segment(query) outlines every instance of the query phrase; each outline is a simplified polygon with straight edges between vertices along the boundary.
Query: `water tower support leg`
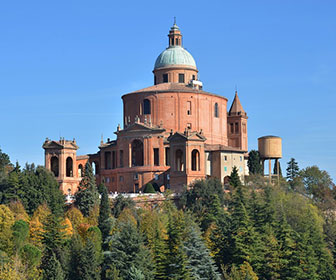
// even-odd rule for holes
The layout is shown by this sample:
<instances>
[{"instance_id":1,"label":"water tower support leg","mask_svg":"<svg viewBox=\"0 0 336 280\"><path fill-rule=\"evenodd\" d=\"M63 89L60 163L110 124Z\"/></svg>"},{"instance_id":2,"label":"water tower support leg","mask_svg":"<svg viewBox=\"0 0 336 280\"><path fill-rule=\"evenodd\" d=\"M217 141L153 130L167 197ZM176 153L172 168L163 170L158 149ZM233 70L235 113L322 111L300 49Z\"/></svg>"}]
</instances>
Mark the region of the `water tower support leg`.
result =
<instances>
[{"instance_id":1,"label":"water tower support leg","mask_svg":"<svg viewBox=\"0 0 336 280\"><path fill-rule=\"evenodd\" d=\"M269 159L269 181L271 184L271 177L272 173L271 170L272 168L271 159Z\"/></svg>"}]
</instances>

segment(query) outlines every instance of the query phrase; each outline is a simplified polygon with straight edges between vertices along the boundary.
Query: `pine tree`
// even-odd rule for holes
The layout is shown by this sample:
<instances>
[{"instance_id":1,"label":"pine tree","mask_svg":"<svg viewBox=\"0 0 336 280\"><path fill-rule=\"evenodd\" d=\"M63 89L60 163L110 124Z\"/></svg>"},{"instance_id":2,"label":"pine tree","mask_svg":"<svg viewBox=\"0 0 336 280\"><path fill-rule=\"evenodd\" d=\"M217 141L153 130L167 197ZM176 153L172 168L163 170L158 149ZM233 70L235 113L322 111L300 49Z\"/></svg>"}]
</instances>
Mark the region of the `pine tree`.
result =
<instances>
[{"instance_id":1,"label":"pine tree","mask_svg":"<svg viewBox=\"0 0 336 280\"><path fill-rule=\"evenodd\" d=\"M88 161L85 166L85 171L84 176L81 181L79 185L78 190L75 195L75 204L83 214L85 217L89 216L90 212L94 207L94 206L98 204L99 196L96 185L96 180L94 175L93 172L91 164Z\"/></svg>"},{"instance_id":2,"label":"pine tree","mask_svg":"<svg viewBox=\"0 0 336 280\"><path fill-rule=\"evenodd\" d=\"M249 153L248 162L249 173L252 174L262 174L262 166L260 162L260 156L259 152L255 150L251 150Z\"/></svg>"},{"instance_id":3,"label":"pine tree","mask_svg":"<svg viewBox=\"0 0 336 280\"><path fill-rule=\"evenodd\" d=\"M230 178L230 185L236 188L237 187L241 185L241 182L239 177L238 170L236 166L234 166L231 173Z\"/></svg>"},{"instance_id":4,"label":"pine tree","mask_svg":"<svg viewBox=\"0 0 336 280\"><path fill-rule=\"evenodd\" d=\"M298 164L295 160L294 158L291 158L289 162L287 163L286 176L286 177L292 188L293 188L295 180L299 175L299 169Z\"/></svg>"},{"instance_id":5,"label":"pine tree","mask_svg":"<svg viewBox=\"0 0 336 280\"><path fill-rule=\"evenodd\" d=\"M184 243L184 250L187 256L187 263L186 268L190 271L190 275L191 279L200 279L219 280L220 278L219 274L212 258L211 258L209 250L206 247L202 239L198 230L195 225L190 228L187 239Z\"/></svg>"}]
</instances>

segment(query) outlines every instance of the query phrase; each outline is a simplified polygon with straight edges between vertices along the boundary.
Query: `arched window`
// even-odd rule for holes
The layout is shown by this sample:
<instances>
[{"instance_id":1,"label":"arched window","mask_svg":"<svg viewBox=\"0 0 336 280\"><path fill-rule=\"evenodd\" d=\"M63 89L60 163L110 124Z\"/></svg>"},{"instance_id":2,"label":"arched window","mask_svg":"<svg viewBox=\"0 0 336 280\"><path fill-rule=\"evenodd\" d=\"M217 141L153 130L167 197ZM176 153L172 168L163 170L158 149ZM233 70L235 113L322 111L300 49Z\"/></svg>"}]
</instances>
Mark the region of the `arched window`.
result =
<instances>
[{"instance_id":1,"label":"arched window","mask_svg":"<svg viewBox=\"0 0 336 280\"><path fill-rule=\"evenodd\" d=\"M177 151L176 149L175 156L175 161L176 171L184 171L183 153L183 151L179 149Z\"/></svg>"},{"instance_id":2,"label":"arched window","mask_svg":"<svg viewBox=\"0 0 336 280\"><path fill-rule=\"evenodd\" d=\"M217 119L219 116L218 103L215 103L214 108L214 115Z\"/></svg>"},{"instance_id":3,"label":"arched window","mask_svg":"<svg viewBox=\"0 0 336 280\"><path fill-rule=\"evenodd\" d=\"M191 154L192 159L191 162L192 166L191 167L192 171L199 171L200 169L200 154L198 150L196 149L194 149Z\"/></svg>"},{"instance_id":4,"label":"arched window","mask_svg":"<svg viewBox=\"0 0 336 280\"><path fill-rule=\"evenodd\" d=\"M50 162L51 170L54 174L56 178L57 177L59 176L59 162L58 157L54 156L52 156Z\"/></svg>"},{"instance_id":5,"label":"arched window","mask_svg":"<svg viewBox=\"0 0 336 280\"><path fill-rule=\"evenodd\" d=\"M150 100L146 99L144 99L143 104L143 114L151 114L151 107Z\"/></svg>"},{"instance_id":6,"label":"arched window","mask_svg":"<svg viewBox=\"0 0 336 280\"><path fill-rule=\"evenodd\" d=\"M98 163L94 161L93 163L92 161L93 174L95 175L99 174L99 164Z\"/></svg>"},{"instance_id":7,"label":"arched window","mask_svg":"<svg viewBox=\"0 0 336 280\"><path fill-rule=\"evenodd\" d=\"M84 165L80 164L78 166L78 175L79 177L83 177L84 175L84 171L83 166Z\"/></svg>"},{"instance_id":8,"label":"arched window","mask_svg":"<svg viewBox=\"0 0 336 280\"><path fill-rule=\"evenodd\" d=\"M66 177L73 177L73 161L71 157L68 157L66 160Z\"/></svg>"},{"instance_id":9,"label":"arched window","mask_svg":"<svg viewBox=\"0 0 336 280\"><path fill-rule=\"evenodd\" d=\"M132 166L143 166L144 162L143 161L143 144L139 139L138 141L137 139L133 141L131 146L132 150Z\"/></svg>"}]
</instances>

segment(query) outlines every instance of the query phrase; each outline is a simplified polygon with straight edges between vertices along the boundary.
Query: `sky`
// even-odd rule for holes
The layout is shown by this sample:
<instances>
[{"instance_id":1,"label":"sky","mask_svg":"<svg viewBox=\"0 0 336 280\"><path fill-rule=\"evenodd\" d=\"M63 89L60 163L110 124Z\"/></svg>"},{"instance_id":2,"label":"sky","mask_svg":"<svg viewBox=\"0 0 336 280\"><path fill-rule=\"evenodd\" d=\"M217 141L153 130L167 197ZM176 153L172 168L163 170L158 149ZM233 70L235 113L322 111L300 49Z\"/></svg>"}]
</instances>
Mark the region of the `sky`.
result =
<instances>
[{"instance_id":1,"label":"sky","mask_svg":"<svg viewBox=\"0 0 336 280\"><path fill-rule=\"evenodd\" d=\"M289 1L285 0L261 1L114 1L68 1L14 1L0 1L0 149L9 155L12 162L44 164L44 153L42 145L46 137L57 140L61 137L68 139L75 138L80 148L77 154L97 153L101 137L114 139L118 123L122 124L122 95L153 84L153 68L156 57L167 47L168 41L167 35L175 17L183 35L183 45L193 56L196 61L200 78L206 91L227 97L230 105L237 87L240 100L249 117L248 122L249 149L257 149L258 137L269 135L281 136L283 140L283 157L280 162L284 174L289 158L295 158L300 168L315 165L329 173L336 182L336 117L335 113L336 95L336 1Z\"/></svg>"}]
</instances>

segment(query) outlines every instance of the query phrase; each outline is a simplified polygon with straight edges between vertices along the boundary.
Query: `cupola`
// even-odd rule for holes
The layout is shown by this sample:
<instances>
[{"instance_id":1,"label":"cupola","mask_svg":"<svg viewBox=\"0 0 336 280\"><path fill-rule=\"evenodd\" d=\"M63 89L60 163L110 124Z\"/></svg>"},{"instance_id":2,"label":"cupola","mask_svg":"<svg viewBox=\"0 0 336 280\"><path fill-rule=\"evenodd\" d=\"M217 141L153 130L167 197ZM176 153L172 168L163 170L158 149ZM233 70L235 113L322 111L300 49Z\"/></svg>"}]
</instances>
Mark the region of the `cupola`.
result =
<instances>
[{"instance_id":1,"label":"cupola","mask_svg":"<svg viewBox=\"0 0 336 280\"><path fill-rule=\"evenodd\" d=\"M153 73L154 73L154 84L167 83L179 83L188 84L192 80L197 80L197 74L198 72L195 61L191 54L182 46L182 35L180 30L175 21L173 25L170 29L168 36L169 40L169 44L167 48L158 56L155 62Z\"/></svg>"}]
</instances>

